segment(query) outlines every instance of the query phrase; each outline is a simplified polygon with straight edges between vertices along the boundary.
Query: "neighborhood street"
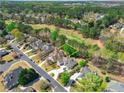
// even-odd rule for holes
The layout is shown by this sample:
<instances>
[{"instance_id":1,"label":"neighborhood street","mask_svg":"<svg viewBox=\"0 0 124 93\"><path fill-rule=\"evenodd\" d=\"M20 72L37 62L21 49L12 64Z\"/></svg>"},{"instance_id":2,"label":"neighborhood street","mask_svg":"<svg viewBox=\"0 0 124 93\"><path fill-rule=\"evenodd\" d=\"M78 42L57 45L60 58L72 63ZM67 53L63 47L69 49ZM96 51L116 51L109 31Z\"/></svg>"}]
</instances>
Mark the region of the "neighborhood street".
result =
<instances>
[{"instance_id":1,"label":"neighborhood street","mask_svg":"<svg viewBox=\"0 0 124 93\"><path fill-rule=\"evenodd\" d=\"M10 66L15 63L19 61L17 60L11 62L7 62L4 64L0 64L0 72L3 71L3 72L7 70L7 68L8 70Z\"/></svg>"},{"instance_id":2,"label":"neighborhood street","mask_svg":"<svg viewBox=\"0 0 124 93\"><path fill-rule=\"evenodd\" d=\"M15 47L17 46L12 43L9 45L18 53L22 55L21 58L23 60L27 61L39 74L49 81L52 86L54 87L54 91L57 92L68 92L63 88L65 87L63 87L55 80L46 72L40 67L36 64L27 56L22 52L20 51L18 47Z\"/></svg>"}]
</instances>

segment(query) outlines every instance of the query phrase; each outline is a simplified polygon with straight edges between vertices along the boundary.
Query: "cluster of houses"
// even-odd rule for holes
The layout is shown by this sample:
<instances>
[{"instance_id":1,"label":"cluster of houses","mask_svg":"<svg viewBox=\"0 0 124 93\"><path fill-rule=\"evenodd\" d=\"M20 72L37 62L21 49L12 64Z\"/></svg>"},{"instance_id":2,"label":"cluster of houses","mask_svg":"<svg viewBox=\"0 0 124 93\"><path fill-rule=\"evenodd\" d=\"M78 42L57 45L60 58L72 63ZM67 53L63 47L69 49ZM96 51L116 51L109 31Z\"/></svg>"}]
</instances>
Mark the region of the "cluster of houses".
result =
<instances>
[{"instance_id":1,"label":"cluster of houses","mask_svg":"<svg viewBox=\"0 0 124 93\"><path fill-rule=\"evenodd\" d=\"M55 63L59 66L66 66L66 69L69 70L73 69L75 65L76 67L77 63L75 58L67 57L63 51L56 48L55 49L50 55L49 53L49 56L45 59L47 60L45 60L47 64L51 64Z\"/></svg>"},{"instance_id":2,"label":"cluster of houses","mask_svg":"<svg viewBox=\"0 0 124 93\"><path fill-rule=\"evenodd\" d=\"M110 25L110 29L114 29L118 31L121 31L122 28L124 28L124 24L123 24L119 22L116 23L112 25Z\"/></svg>"}]
</instances>

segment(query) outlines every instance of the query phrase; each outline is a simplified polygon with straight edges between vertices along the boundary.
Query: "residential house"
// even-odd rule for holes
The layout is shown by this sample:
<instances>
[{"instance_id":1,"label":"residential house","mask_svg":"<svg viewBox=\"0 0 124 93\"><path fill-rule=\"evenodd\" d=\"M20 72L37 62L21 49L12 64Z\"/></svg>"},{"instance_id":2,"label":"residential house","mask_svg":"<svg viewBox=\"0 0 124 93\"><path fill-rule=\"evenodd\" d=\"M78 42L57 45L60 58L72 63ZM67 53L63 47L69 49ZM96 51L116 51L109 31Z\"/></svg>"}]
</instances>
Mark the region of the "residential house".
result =
<instances>
[{"instance_id":1,"label":"residential house","mask_svg":"<svg viewBox=\"0 0 124 93\"><path fill-rule=\"evenodd\" d=\"M9 54L9 52L5 50L0 50L0 58L8 54Z\"/></svg>"},{"instance_id":2,"label":"residential house","mask_svg":"<svg viewBox=\"0 0 124 93\"><path fill-rule=\"evenodd\" d=\"M110 26L110 28L119 30L120 31L124 26L124 24L118 22L118 23L115 24Z\"/></svg>"},{"instance_id":3,"label":"residential house","mask_svg":"<svg viewBox=\"0 0 124 93\"><path fill-rule=\"evenodd\" d=\"M45 43L41 40L37 40L39 39L35 40L32 44L31 42L30 46L35 49L39 49L42 48Z\"/></svg>"},{"instance_id":4,"label":"residential house","mask_svg":"<svg viewBox=\"0 0 124 93\"><path fill-rule=\"evenodd\" d=\"M75 68L73 67L77 65L77 64L76 60L74 58L64 57L56 63L60 66L64 65L64 67L65 65L68 70Z\"/></svg>"},{"instance_id":5,"label":"residential house","mask_svg":"<svg viewBox=\"0 0 124 93\"><path fill-rule=\"evenodd\" d=\"M10 35L6 35L5 38L6 40L10 40L14 39L14 36L13 36L9 34Z\"/></svg>"},{"instance_id":6,"label":"residential house","mask_svg":"<svg viewBox=\"0 0 124 93\"><path fill-rule=\"evenodd\" d=\"M4 82L5 88L7 88L9 90L13 88L17 85L18 85L18 79L20 74L23 69L20 67L16 69L15 69L4 77Z\"/></svg>"},{"instance_id":7,"label":"residential house","mask_svg":"<svg viewBox=\"0 0 124 93\"><path fill-rule=\"evenodd\" d=\"M50 53L47 59L46 58L46 62L48 62L48 64L54 63L63 58L65 55L63 51L56 48L55 49L51 54Z\"/></svg>"}]
</instances>

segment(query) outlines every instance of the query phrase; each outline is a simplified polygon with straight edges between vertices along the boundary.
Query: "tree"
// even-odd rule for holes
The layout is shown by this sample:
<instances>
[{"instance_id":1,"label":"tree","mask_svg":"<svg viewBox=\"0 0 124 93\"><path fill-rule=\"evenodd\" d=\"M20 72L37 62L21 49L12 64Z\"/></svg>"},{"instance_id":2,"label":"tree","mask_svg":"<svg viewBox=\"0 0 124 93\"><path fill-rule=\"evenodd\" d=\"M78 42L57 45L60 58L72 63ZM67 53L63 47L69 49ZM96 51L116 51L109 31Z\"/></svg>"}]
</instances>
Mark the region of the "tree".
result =
<instances>
[{"instance_id":1,"label":"tree","mask_svg":"<svg viewBox=\"0 0 124 93\"><path fill-rule=\"evenodd\" d=\"M80 67L82 67L86 66L88 62L84 60L81 60L79 63Z\"/></svg>"},{"instance_id":2,"label":"tree","mask_svg":"<svg viewBox=\"0 0 124 93\"><path fill-rule=\"evenodd\" d=\"M4 30L5 26L5 21L0 19L0 30Z\"/></svg>"},{"instance_id":3,"label":"tree","mask_svg":"<svg viewBox=\"0 0 124 93\"><path fill-rule=\"evenodd\" d=\"M69 81L70 76L69 75L67 72L64 72L62 73L60 78L61 78L63 84L66 85Z\"/></svg>"},{"instance_id":4,"label":"tree","mask_svg":"<svg viewBox=\"0 0 124 93\"><path fill-rule=\"evenodd\" d=\"M14 22L12 22L6 26L6 30L7 32L11 32L12 30L16 28L16 23Z\"/></svg>"},{"instance_id":5,"label":"tree","mask_svg":"<svg viewBox=\"0 0 124 93\"><path fill-rule=\"evenodd\" d=\"M39 74L35 72L35 70L31 68L29 69L23 69L20 74L19 77L18 81L20 85L25 85L39 77Z\"/></svg>"},{"instance_id":6,"label":"tree","mask_svg":"<svg viewBox=\"0 0 124 93\"><path fill-rule=\"evenodd\" d=\"M58 36L58 30L54 30L56 31L52 31L50 36L52 41L56 41Z\"/></svg>"},{"instance_id":7,"label":"tree","mask_svg":"<svg viewBox=\"0 0 124 93\"><path fill-rule=\"evenodd\" d=\"M18 30L19 29L15 29L11 31L11 34L18 40L16 41L20 41L24 39L24 37L23 33Z\"/></svg>"},{"instance_id":8,"label":"tree","mask_svg":"<svg viewBox=\"0 0 124 93\"><path fill-rule=\"evenodd\" d=\"M65 44L66 40L67 40L66 36L62 35L58 35L60 36L58 38L61 44L61 45Z\"/></svg>"},{"instance_id":9,"label":"tree","mask_svg":"<svg viewBox=\"0 0 124 93\"><path fill-rule=\"evenodd\" d=\"M100 92L105 91L107 87L107 83L97 75L93 73L89 72L90 73L85 74L85 76L79 80L80 86L79 84L80 91L87 92Z\"/></svg>"}]
</instances>

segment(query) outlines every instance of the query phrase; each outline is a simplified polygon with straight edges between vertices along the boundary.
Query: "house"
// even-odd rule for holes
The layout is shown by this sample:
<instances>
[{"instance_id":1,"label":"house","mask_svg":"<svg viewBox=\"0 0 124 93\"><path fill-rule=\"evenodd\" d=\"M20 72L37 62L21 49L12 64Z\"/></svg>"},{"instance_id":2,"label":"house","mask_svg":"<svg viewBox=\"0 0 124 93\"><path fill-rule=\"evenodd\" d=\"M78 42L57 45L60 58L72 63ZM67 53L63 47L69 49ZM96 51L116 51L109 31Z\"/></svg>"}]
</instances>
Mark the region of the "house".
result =
<instances>
[{"instance_id":1,"label":"house","mask_svg":"<svg viewBox=\"0 0 124 93\"><path fill-rule=\"evenodd\" d=\"M56 62L64 57L65 55L63 51L56 48L55 48L53 52L50 54L49 55L47 59L46 58L47 61L45 62L53 62L51 63Z\"/></svg>"},{"instance_id":2,"label":"house","mask_svg":"<svg viewBox=\"0 0 124 93\"><path fill-rule=\"evenodd\" d=\"M34 42L30 44L31 47L35 49L39 49L42 48L45 43L41 40L35 40Z\"/></svg>"},{"instance_id":3,"label":"house","mask_svg":"<svg viewBox=\"0 0 124 93\"><path fill-rule=\"evenodd\" d=\"M14 36L10 35L6 35L5 38L6 40L10 40L14 39Z\"/></svg>"},{"instance_id":4,"label":"house","mask_svg":"<svg viewBox=\"0 0 124 93\"><path fill-rule=\"evenodd\" d=\"M100 19L104 18L105 15L99 14L97 14L96 17L96 21L100 20Z\"/></svg>"},{"instance_id":5,"label":"house","mask_svg":"<svg viewBox=\"0 0 124 93\"><path fill-rule=\"evenodd\" d=\"M67 66L65 67L69 70L73 68L75 68L73 67L77 65L77 64L76 60L73 58L64 57L56 63L60 66L65 65L63 66Z\"/></svg>"},{"instance_id":6,"label":"house","mask_svg":"<svg viewBox=\"0 0 124 93\"><path fill-rule=\"evenodd\" d=\"M123 28L124 26L124 24L118 22L118 23L115 24L110 26L110 28L113 28L119 30Z\"/></svg>"},{"instance_id":7,"label":"house","mask_svg":"<svg viewBox=\"0 0 124 93\"><path fill-rule=\"evenodd\" d=\"M42 51L46 53L52 52L54 49L54 47L49 43L45 43L47 44L44 44L41 48Z\"/></svg>"},{"instance_id":8,"label":"house","mask_svg":"<svg viewBox=\"0 0 124 93\"><path fill-rule=\"evenodd\" d=\"M11 72L4 77L4 82L5 88L7 88L9 90L16 86L17 84L18 86L18 79L20 74L23 69L20 67L16 69Z\"/></svg>"},{"instance_id":9,"label":"house","mask_svg":"<svg viewBox=\"0 0 124 93\"><path fill-rule=\"evenodd\" d=\"M8 54L9 54L9 52L4 50L0 50L0 58Z\"/></svg>"}]
</instances>

